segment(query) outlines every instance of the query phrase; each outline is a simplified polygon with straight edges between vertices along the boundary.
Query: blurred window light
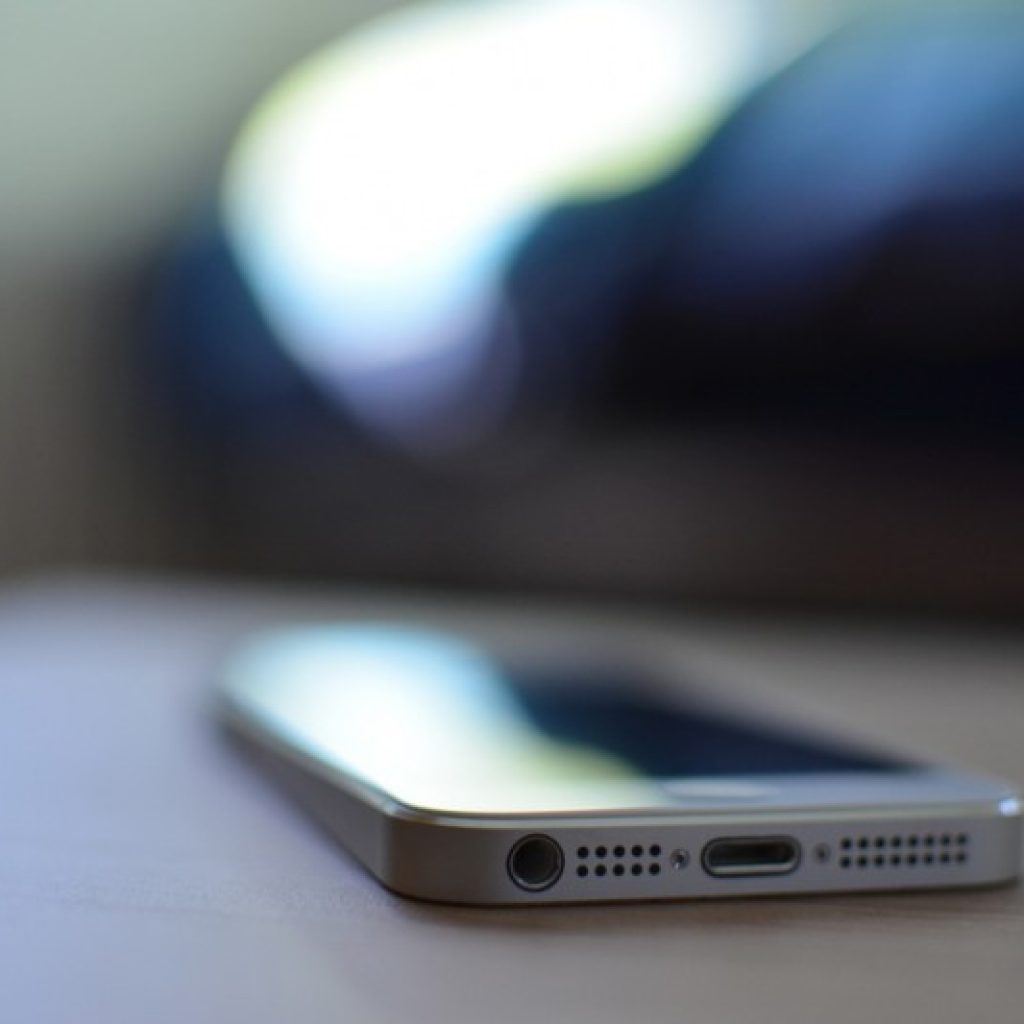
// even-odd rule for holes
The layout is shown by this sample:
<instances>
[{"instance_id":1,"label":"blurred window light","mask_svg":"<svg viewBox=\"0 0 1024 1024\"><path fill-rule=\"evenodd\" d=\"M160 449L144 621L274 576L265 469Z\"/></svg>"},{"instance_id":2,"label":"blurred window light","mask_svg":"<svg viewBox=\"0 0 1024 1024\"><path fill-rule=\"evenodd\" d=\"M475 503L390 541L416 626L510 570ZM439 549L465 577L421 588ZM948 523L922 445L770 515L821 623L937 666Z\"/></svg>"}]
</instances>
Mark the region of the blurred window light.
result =
<instances>
[{"instance_id":1,"label":"blurred window light","mask_svg":"<svg viewBox=\"0 0 1024 1024\"><path fill-rule=\"evenodd\" d=\"M460 0L422 5L379 19L300 66L263 100L244 129L230 159L223 198L228 237L270 326L292 357L370 431L412 448L432 449L464 445L501 417L515 391L516 325L502 302L502 276L517 245L545 211L563 202L620 195L643 187L677 166L717 122L741 90L792 47L795 19L783 17L791 5L743 0Z\"/></svg>"}]
</instances>

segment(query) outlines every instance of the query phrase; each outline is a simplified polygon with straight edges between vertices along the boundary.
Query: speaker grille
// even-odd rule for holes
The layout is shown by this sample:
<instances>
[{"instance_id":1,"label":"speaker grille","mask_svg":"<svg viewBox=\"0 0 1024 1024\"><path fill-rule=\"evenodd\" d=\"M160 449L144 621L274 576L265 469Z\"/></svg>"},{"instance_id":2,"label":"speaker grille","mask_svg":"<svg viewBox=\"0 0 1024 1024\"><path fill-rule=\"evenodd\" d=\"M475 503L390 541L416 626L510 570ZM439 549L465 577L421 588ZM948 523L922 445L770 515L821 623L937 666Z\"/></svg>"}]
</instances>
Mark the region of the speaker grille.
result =
<instances>
[{"instance_id":1,"label":"speaker grille","mask_svg":"<svg viewBox=\"0 0 1024 1024\"><path fill-rule=\"evenodd\" d=\"M838 866L845 870L863 870L885 868L931 868L966 864L969 858L970 837L965 833L941 833L845 836L840 840Z\"/></svg>"},{"instance_id":2,"label":"speaker grille","mask_svg":"<svg viewBox=\"0 0 1024 1024\"><path fill-rule=\"evenodd\" d=\"M582 879L599 879L611 876L615 877L651 875L659 875L662 870L662 847L659 843L648 844L635 843L628 845L621 844L610 847L603 845L588 846L582 845L576 848L576 876Z\"/></svg>"}]
</instances>

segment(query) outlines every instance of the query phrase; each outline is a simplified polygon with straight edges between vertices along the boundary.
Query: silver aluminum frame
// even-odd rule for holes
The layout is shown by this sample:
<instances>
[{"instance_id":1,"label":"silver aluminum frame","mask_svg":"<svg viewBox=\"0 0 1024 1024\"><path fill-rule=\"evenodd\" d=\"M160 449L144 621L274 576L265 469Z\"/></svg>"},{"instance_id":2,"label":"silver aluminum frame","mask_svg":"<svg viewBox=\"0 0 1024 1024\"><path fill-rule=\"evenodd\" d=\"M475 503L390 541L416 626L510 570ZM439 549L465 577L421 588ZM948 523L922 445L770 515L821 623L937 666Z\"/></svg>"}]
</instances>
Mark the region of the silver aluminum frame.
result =
<instances>
[{"instance_id":1,"label":"silver aluminum frame","mask_svg":"<svg viewBox=\"0 0 1024 1024\"><path fill-rule=\"evenodd\" d=\"M1014 789L997 779L936 767L898 775L852 774L847 776L728 779L717 790L713 779L696 786L666 779L657 806L550 814L460 814L407 806L282 738L269 723L250 713L237 686L223 695L222 717L234 734L371 874L393 892L426 900L473 905L509 905L680 899L983 886L1010 882L1019 875L1021 854L1021 801ZM713 838L789 835L799 843L802 855L795 870L783 875L712 877L701 867L701 850ZM553 838L562 848L565 865L558 881L543 891L525 891L511 880L507 863L510 850L521 837L537 833ZM602 859L594 855L599 846L608 850ZM613 854L621 845L628 852L621 858Z\"/></svg>"}]
</instances>

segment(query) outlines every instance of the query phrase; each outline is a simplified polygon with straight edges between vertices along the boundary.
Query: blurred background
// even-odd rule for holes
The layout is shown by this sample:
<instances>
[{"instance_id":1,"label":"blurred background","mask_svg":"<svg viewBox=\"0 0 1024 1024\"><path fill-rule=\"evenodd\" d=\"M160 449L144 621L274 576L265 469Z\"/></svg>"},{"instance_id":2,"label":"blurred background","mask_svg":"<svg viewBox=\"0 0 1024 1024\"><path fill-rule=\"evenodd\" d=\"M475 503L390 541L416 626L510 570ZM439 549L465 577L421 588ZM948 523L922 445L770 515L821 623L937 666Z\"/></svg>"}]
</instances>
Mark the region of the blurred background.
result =
<instances>
[{"instance_id":1,"label":"blurred background","mask_svg":"<svg viewBox=\"0 0 1024 1024\"><path fill-rule=\"evenodd\" d=\"M0 2L0 573L96 566L625 597L1020 617L1024 590L1024 4L815 0L466 0L447 2L225 0L82 4Z\"/></svg>"}]
</instances>

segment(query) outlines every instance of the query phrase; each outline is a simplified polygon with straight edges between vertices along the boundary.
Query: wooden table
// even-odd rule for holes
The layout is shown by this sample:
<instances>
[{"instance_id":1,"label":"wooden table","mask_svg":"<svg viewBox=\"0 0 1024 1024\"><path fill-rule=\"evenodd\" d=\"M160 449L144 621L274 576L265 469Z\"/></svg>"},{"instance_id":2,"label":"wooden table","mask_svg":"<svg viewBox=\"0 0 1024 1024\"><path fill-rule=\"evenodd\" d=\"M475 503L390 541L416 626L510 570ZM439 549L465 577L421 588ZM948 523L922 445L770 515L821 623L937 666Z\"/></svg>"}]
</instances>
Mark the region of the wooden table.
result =
<instances>
[{"instance_id":1,"label":"wooden table","mask_svg":"<svg viewBox=\"0 0 1024 1024\"><path fill-rule=\"evenodd\" d=\"M209 692L222 651L251 628L314 616L395 613L381 595L322 591L318 593L145 579L70 577L8 584L0 599L0 1019L13 1022L230 1021L435 1022L720 1022L726 1024L1013 1022L1024 1020L1024 895L1016 888L961 892L515 910L448 908L403 900L382 890L222 742L209 717ZM540 617L550 625L584 620L670 643L691 668L772 708L1024 781L1024 638L1004 632L687 613L648 615L546 608ZM498 607L422 596L401 599L409 610L437 622L495 623Z\"/></svg>"}]
</instances>

